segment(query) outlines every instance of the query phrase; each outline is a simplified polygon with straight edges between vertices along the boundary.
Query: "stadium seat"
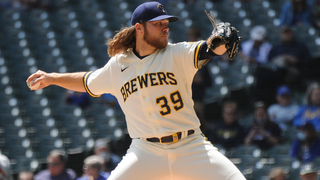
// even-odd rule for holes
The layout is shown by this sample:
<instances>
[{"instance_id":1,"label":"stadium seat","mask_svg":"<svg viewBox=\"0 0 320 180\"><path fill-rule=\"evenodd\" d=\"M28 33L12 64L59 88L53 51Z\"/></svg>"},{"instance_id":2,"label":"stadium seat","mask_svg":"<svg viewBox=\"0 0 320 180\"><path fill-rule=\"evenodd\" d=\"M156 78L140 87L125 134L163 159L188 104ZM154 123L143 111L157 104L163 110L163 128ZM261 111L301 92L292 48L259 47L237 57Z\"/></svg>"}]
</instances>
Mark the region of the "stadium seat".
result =
<instances>
[{"instance_id":1,"label":"stadium seat","mask_svg":"<svg viewBox=\"0 0 320 180\"><path fill-rule=\"evenodd\" d=\"M41 170L40 169L40 164L36 158L27 158L24 157L17 159L17 164L16 168L13 169L15 174L16 173L26 170L31 171L33 172Z\"/></svg>"},{"instance_id":2,"label":"stadium seat","mask_svg":"<svg viewBox=\"0 0 320 180\"><path fill-rule=\"evenodd\" d=\"M259 169L255 168L253 171L252 178L254 180L269 180L269 177L268 176L271 169L272 168L265 168L267 167Z\"/></svg>"},{"instance_id":3,"label":"stadium seat","mask_svg":"<svg viewBox=\"0 0 320 180\"><path fill-rule=\"evenodd\" d=\"M45 138L41 138L39 141L38 147L34 150L36 150L38 154L37 153L37 158L43 159L41 158L47 158L48 155L51 150L58 149L64 149L64 145L62 140L59 138L53 138L47 137Z\"/></svg>"},{"instance_id":4,"label":"stadium seat","mask_svg":"<svg viewBox=\"0 0 320 180\"><path fill-rule=\"evenodd\" d=\"M241 163L238 164L241 166L243 166L247 168L256 168L259 164L259 162L261 158L259 157L254 157L251 155L239 155L240 160L241 158Z\"/></svg>"},{"instance_id":5,"label":"stadium seat","mask_svg":"<svg viewBox=\"0 0 320 180\"><path fill-rule=\"evenodd\" d=\"M284 156L288 156L290 152L291 148L291 145L285 144L283 145L279 144L281 145L277 145L275 146L271 149L266 152L268 157L274 157L283 155Z\"/></svg>"},{"instance_id":6,"label":"stadium seat","mask_svg":"<svg viewBox=\"0 0 320 180\"><path fill-rule=\"evenodd\" d=\"M287 130L282 132L282 139L283 143L288 144L286 145L291 145L295 138L296 138L296 134L297 130L296 127L292 126L289 126Z\"/></svg>"},{"instance_id":7,"label":"stadium seat","mask_svg":"<svg viewBox=\"0 0 320 180\"><path fill-rule=\"evenodd\" d=\"M235 153L237 153L238 156L248 155L249 156L256 157L260 157L261 155L261 151L257 146L253 145L242 145L238 147L237 146Z\"/></svg>"},{"instance_id":8,"label":"stadium seat","mask_svg":"<svg viewBox=\"0 0 320 180\"><path fill-rule=\"evenodd\" d=\"M68 148L82 148L82 149L87 151L91 149L93 147L89 147L88 141L92 140L92 138L90 137L85 137L82 135L73 135L71 136L70 137L71 143L70 143Z\"/></svg>"},{"instance_id":9,"label":"stadium seat","mask_svg":"<svg viewBox=\"0 0 320 180\"><path fill-rule=\"evenodd\" d=\"M16 140L20 139L18 138L19 132L22 128L23 127L18 127L13 124L6 124L2 126L4 128L5 132L4 134L3 134L5 138L16 138ZM9 140L8 142L10 142ZM13 141L12 143L14 143Z\"/></svg>"},{"instance_id":10,"label":"stadium seat","mask_svg":"<svg viewBox=\"0 0 320 180\"><path fill-rule=\"evenodd\" d=\"M275 157L275 161L276 161L274 165L275 166L280 166L284 167L291 168L295 165L293 164L296 160L291 157L288 155L276 155Z\"/></svg>"},{"instance_id":11,"label":"stadium seat","mask_svg":"<svg viewBox=\"0 0 320 180\"><path fill-rule=\"evenodd\" d=\"M320 157L317 157L313 160L311 161L316 165L320 166Z\"/></svg>"},{"instance_id":12,"label":"stadium seat","mask_svg":"<svg viewBox=\"0 0 320 180\"><path fill-rule=\"evenodd\" d=\"M100 124L95 126L91 129L92 137L96 138L95 139L107 137L113 138L114 136L114 129L115 131L116 127L111 127L107 124L103 124L103 125Z\"/></svg>"}]
</instances>

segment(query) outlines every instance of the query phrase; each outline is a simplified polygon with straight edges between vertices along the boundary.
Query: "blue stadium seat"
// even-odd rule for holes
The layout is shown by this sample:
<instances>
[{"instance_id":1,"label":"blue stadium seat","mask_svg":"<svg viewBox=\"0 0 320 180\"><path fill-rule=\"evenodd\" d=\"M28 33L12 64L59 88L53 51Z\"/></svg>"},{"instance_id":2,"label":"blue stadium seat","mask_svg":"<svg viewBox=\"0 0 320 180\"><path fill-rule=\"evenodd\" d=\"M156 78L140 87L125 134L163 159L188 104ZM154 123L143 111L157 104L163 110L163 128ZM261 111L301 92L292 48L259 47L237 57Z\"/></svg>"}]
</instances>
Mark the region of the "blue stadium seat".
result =
<instances>
[{"instance_id":1,"label":"blue stadium seat","mask_svg":"<svg viewBox=\"0 0 320 180\"><path fill-rule=\"evenodd\" d=\"M259 162L262 159L259 157L254 157L251 155L240 155L239 158L241 159L241 163L238 165L243 166L247 168L255 168L257 167Z\"/></svg>"},{"instance_id":2,"label":"blue stadium seat","mask_svg":"<svg viewBox=\"0 0 320 180\"><path fill-rule=\"evenodd\" d=\"M39 143L37 148L35 149L38 154L37 153L37 158L47 158L48 155L51 150L58 149L64 149L64 145L63 141L59 138L53 138L47 137L39 140Z\"/></svg>"},{"instance_id":3,"label":"blue stadium seat","mask_svg":"<svg viewBox=\"0 0 320 180\"><path fill-rule=\"evenodd\" d=\"M272 168L267 168L257 169L257 168L253 170L252 179L255 180L266 180L270 178L268 176L271 169Z\"/></svg>"},{"instance_id":4,"label":"blue stadium seat","mask_svg":"<svg viewBox=\"0 0 320 180\"><path fill-rule=\"evenodd\" d=\"M81 135L74 135L70 137L71 141L70 146L69 144L69 148L81 148L85 150L90 150L90 146L89 148L87 143L89 142L87 141L90 141L91 140L92 142L92 138L90 137L84 137Z\"/></svg>"},{"instance_id":5,"label":"blue stadium seat","mask_svg":"<svg viewBox=\"0 0 320 180\"><path fill-rule=\"evenodd\" d=\"M291 143L292 145L292 143L296 137L296 134L297 130L295 126L289 126L287 130L282 132L282 138L283 142L290 145Z\"/></svg>"},{"instance_id":6,"label":"blue stadium seat","mask_svg":"<svg viewBox=\"0 0 320 180\"><path fill-rule=\"evenodd\" d=\"M256 157L260 157L261 155L261 151L257 146L253 145L242 145L238 147L237 146L235 153L239 156L246 155Z\"/></svg>"},{"instance_id":7,"label":"blue stadium seat","mask_svg":"<svg viewBox=\"0 0 320 180\"><path fill-rule=\"evenodd\" d=\"M283 155L279 154L281 155L276 155L275 158L275 164L273 165L278 166L280 166L290 168L292 168L294 164L293 164L296 160L291 157L288 155Z\"/></svg>"},{"instance_id":8,"label":"blue stadium seat","mask_svg":"<svg viewBox=\"0 0 320 180\"><path fill-rule=\"evenodd\" d=\"M288 156L290 152L291 148L291 145L287 144L281 145L282 144L278 145L275 146L271 149L267 151L267 156L270 157L275 157L281 155Z\"/></svg>"}]
</instances>

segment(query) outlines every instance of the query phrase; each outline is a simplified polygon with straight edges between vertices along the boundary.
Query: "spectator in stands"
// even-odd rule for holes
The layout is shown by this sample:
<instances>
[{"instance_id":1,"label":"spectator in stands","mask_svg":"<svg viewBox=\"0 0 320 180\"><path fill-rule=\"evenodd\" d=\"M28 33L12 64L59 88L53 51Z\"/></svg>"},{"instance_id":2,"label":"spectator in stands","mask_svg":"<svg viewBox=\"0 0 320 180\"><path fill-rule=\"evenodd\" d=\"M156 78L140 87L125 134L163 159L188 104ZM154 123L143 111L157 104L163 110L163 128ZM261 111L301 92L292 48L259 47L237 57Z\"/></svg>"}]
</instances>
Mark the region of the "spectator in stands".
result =
<instances>
[{"instance_id":1,"label":"spectator in stands","mask_svg":"<svg viewBox=\"0 0 320 180\"><path fill-rule=\"evenodd\" d=\"M0 153L0 180L13 180L10 164L10 161L6 155L1 154L1 151Z\"/></svg>"},{"instance_id":2,"label":"spectator in stands","mask_svg":"<svg viewBox=\"0 0 320 180\"><path fill-rule=\"evenodd\" d=\"M267 30L264 26L260 25L253 27L250 32L250 35L251 39L243 42L240 47L240 55L242 59L252 64L268 63L267 62L269 53L272 47L272 44L266 40L267 38Z\"/></svg>"},{"instance_id":3,"label":"spectator in stands","mask_svg":"<svg viewBox=\"0 0 320 180\"><path fill-rule=\"evenodd\" d=\"M284 169L281 167L275 167L274 169L273 167L269 173L269 179L272 180L285 180L287 179L285 175Z\"/></svg>"},{"instance_id":4,"label":"spectator in stands","mask_svg":"<svg viewBox=\"0 0 320 180\"><path fill-rule=\"evenodd\" d=\"M313 163L307 163L309 164L305 164L301 165L299 175L300 173L300 179L303 180L317 180L318 175L318 171L316 167Z\"/></svg>"},{"instance_id":5,"label":"spectator in stands","mask_svg":"<svg viewBox=\"0 0 320 180\"><path fill-rule=\"evenodd\" d=\"M311 123L307 123L303 125L298 127L297 126L298 133L297 131L297 136L292 145L291 149L290 154L293 158L297 159L302 162L310 162L316 158L320 156L320 138L315 130L313 125Z\"/></svg>"},{"instance_id":6,"label":"spectator in stands","mask_svg":"<svg viewBox=\"0 0 320 180\"><path fill-rule=\"evenodd\" d=\"M293 121L293 125L295 126L299 126L303 125L308 122L312 123L317 131L320 132L320 87L319 83L315 82L316 83L311 83L308 87L305 96L304 105L301 106L296 116Z\"/></svg>"},{"instance_id":7,"label":"spectator in stands","mask_svg":"<svg viewBox=\"0 0 320 180\"><path fill-rule=\"evenodd\" d=\"M283 4L280 16L280 25L293 26L299 26L306 25L310 25L311 20L312 2L309 0L289 0L291 1L287 1Z\"/></svg>"},{"instance_id":8,"label":"spectator in stands","mask_svg":"<svg viewBox=\"0 0 320 180\"><path fill-rule=\"evenodd\" d=\"M94 155L87 157L84 161L84 167L83 167L85 174L84 172L84 176L76 179L79 180L106 180L109 176L110 175L109 172L107 176L106 177L106 173L101 173L103 169L103 165L104 161L102 157L101 156Z\"/></svg>"},{"instance_id":9,"label":"spectator in stands","mask_svg":"<svg viewBox=\"0 0 320 180\"><path fill-rule=\"evenodd\" d=\"M18 176L18 180L34 180L34 173L30 171L22 171L20 172L19 172Z\"/></svg>"},{"instance_id":10,"label":"spectator in stands","mask_svg":"<svg viewBox=\"0 0 320 180\"><path fill-rule=\"evenodd\" d=\"M270 97L274 97L274 95L270 93L274 90L273 86L279 86L270 84L276 84L279 79L277 74L272 71L263 67L268 63L268 57L269 53L273 46L270 42L267 41L267 29L261 25L257 25L252 28L250 32L250 39L240 44L239 59L250 64L252 66L257 68L254 75L256 80L256 86L253 92L253 99L256 101L263 101L267 103L272 103L267 101L271 99Z\"/></svg>"},{"instance_id":11,"label":"spectator in stands","mask_svg":"<svg viewBox=\"0 0 320 180\"><path fill-rule=\"evenodd\" d=\"M34 179L37 180L75 180L76 178L76 173L71 169L67 169L66 167L67 159L64 152L60 150L52 150L49 154L47 158L47 161L48 169L40 171L40 172L35 175Z\"/></svg>"},{"instance_id":12,"label":"spectator in stands","mask_svg":"<svg viewBox=\"0 0 320 180\"><path fill-rule=\"evenodd\" d=\"M209 141L210 141L214 144L218 144L223 146L223 147L227 149L234 148L242 144L245 136L245 131L243 127L238 123L237 116L237 103L233 101L228 101L223 104L222 111L222 113L223 121L217 124L213 129L209 129L206 134L206 137L207 135Z\"/></svg>"},{"instance_id":13,"label":"spectator in stands","mask_svg":"<svg viewBox=\"0 0 320 180\"><path fill-rule=\"evenodd\" d=\"M292 125L292 121L297 113L299 109L299 107L297 104L293 104L292 101L292 96L291 91L289 87L285 85L281 85L277 90L277 95L276 97L277 103L272 105L268 108L268 113L271 121L277 123L282 130L282 131L286 131L288 127Z\"/></svg>"},{"instance_id":14,"label":"spectator in stands","mask_svg":"<svg viewBox=\"0 0 320 180\"><path fill-rule=\"evenodd\" d=\"M265 150L269 149L278 144L281 138L281 130L279 126L275 123L269 120L268 114L267 112L266 105L262 102L256 102L254 108L255 106L254 113L254 118L252 126L251 126L247 135L245 139L245 143L246 145L250 145L252 144L257 145L260 149Z\"/></svg>"},{"instance_id":15,"label":"spectator in stands","mask_svg":"<svg viewBox=\"0 0 320 180\"><path fill-rule=\"evenodd\" d=\"M301 87L300 85L301 81L301 77L305 74L303 73L308 71L309 64L312 62L312 57L310 51L305 43L296 41L295 36L294 30L289 26L285 26L281 28L280 38L282 43L274 46L269 53L268 60L271 61L279 67L285 69L286 73L284 78L284 82L292 87L296 86ZM281 78L283 77L278 77Z\"/></svg>"},{"instance_id":16,"label":"spectator in stands","mask_svg":"<svg viewBox=\"0 0 320 180\"><path fill-rule=\"evenodd\" d=\"M91 106L91 102L90 97L88 93L81 92L77 92L68 90L66 92L65 102L68 104L73 104L79 106L82 110L89 109Z\"/></svg>"},{"instance_id":17,"label":"spectator in stands","mask_svg":"<svg viewBox=\"0 0 320 180\"><path fill-rule=\"evenodd\" d=\"M110 140L107 138L96 139L94 150L94 154L99 156L103 158L104 160L104 167L103 171L106 172L110 172L115 169L115 168L121 160L120 157L113 153L111 148L110 145Z\"/></svg>"}]
</instances>

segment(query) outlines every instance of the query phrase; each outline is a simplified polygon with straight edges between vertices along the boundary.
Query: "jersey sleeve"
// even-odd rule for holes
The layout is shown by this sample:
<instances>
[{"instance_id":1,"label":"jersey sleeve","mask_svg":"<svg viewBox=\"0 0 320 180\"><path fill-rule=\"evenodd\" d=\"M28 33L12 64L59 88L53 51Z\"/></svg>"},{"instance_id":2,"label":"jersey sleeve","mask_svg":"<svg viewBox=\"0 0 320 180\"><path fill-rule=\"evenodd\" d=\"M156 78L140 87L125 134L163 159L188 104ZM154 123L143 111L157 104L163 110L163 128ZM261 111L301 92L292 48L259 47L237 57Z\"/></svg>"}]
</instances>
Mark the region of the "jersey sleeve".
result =
<instances>
[{"instance_id":1,"label":"jersey sleeve","mask_svg":"<svg viewBox=\"0 0 320 180\"><path fill-rule=\"evenodd\" d=\"M201 54L202 44L206 41L202 41L197 43L196 44L194 52L193 60L193 64L196 69L200 69L198 67L198 62Z\"/></svg>"},{"instance_id":2,"label":"jersey sleeve","mask_svg":"<svg viewBox=\"0 0 320 180\"><path fill-rule=\"evenodd\" d=\"M205 42L203 41L199 41L197 42L182 42L174 45L172 50L173 52L173 58L176 63L180 64L184 69L186 68L189 70L197 70L198 59L199 59L202 42Z\"/></svg>"},{"instance_id":3,"label":"jersey sleeve","mask_svg":"<svg viewBox=\"0 0 320 180\"><path fill-rule=\"evenodd\" d=\"M178 43L178 45L174 51L179 52L183 52L184 54L182 59L187 60L187 59L191 59L193 60L188 62L192 62L193 67L197 69L200 69L199 65L200 63L199 62L203 60L207 60L212 58L217 55L213 52L211 50L207 51L207 46L206 41L202 40L203 41L191 42L186 42ZM176 58L174 59L178 59L180 58Z\"/></svg>"},{"instance_id":4,"label":"jersey sleeve","mask_svg":"<svg viewBox=\"0 0 320 180\"><path fill-rule=\"evenodd\" d=\"M112 63L112 59L110 59L108 63L103 67L94 71L87 72L84 76L83 81L85 89L87 92L89 94L94 97L98 97L103 94L107 93L114 94L113 88L112 75L112 66L111 68Z\"/></svg>"},{"instance_id":5,"label":"jersey sleeve","mask_svg":"<svg viewBox=\"0 0 320 180\"><path fill-rule=\"evenodd\" d=\"M185 78L190 82L190 84L193 79L195 74L198 70L198 61L200 53L202 41L198 41L196 42L182 42L175 44L174 43L171 47L172 59L181 73L184 74Z\"/></svg>"}]
</instances>

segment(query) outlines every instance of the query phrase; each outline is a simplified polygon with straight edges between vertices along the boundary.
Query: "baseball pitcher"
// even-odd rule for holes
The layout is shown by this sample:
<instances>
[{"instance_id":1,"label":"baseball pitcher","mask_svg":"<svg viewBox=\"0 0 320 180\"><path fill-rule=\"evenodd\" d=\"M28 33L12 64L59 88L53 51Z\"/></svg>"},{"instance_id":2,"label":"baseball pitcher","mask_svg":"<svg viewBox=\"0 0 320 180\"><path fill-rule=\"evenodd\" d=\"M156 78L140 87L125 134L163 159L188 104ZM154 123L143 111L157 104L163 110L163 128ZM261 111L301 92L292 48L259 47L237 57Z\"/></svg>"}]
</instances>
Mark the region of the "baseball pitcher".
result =
<instances>
[{"instance_id":1,"label":"baseball pitcher","mask_svg":"<svg viewBox=\"0 0 320 180\"><path fill-rule=\"evenodd\" d=\"M30 90L36 90L53 84L73 91L88 92L93 98L105 93L110 93L116 96L126 117L127 126L132 142L125 156L110 176L108 180L238 180L244 180L244 177L234 164L219 152L202 134L199 121L193 107L191 87L195 73L214 56L221 55L227 52L231 59L237 54L240 37L236 28L229 23L223 23L216 24L213 15L207 14L213 26L212 35L205 41L191 42L184 42L173 44L168 42L169 29L168 24L178 20L177 16L168 15L163 5L157 2L147 2L140 5L134 10L131 20L132 26L123 28L112 38L108 40L108 52L111 58L105 66L93 72L59 73L47 73L40 70L29 76L26 82L30 84ZM35 89L30 82L36 78L33 84L40 83Z\"/></svg>"}]
</instances>

